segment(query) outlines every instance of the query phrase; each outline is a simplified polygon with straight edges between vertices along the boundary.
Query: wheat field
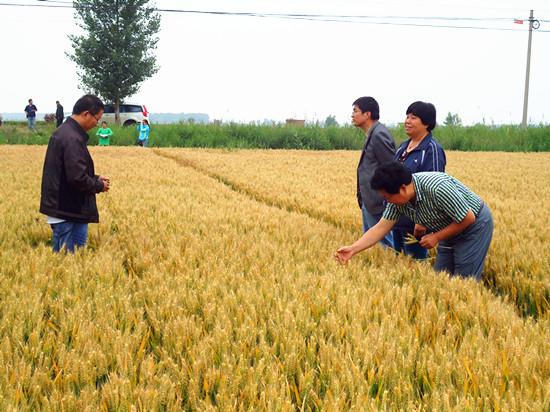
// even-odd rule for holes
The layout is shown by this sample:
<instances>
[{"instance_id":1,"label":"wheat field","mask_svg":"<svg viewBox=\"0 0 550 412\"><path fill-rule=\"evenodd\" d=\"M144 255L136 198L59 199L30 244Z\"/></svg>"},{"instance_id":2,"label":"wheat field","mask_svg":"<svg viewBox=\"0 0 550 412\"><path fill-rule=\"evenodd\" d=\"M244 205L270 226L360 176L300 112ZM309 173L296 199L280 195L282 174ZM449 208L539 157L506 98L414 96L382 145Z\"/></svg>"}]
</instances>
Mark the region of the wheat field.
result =
<instances>
[{"instance_id":1,"label":"wheat field","mask_svg":"<svg viewBox=\"0 0 550 412\"><path fill-rule=\"evenodd\" d=\"M90 226L87 248L69 256L51 252L51 230L38 210L44 146L0 146L0 176L5 185L0 197L0 410L187 410L341 411L346 410L550 410L550 225L547 206L550 154L472 153L448 152L448 170L481 196L493 212L495 231L482 284L435 273L429 263L418 263L375 247L357 256L345 267L337 265L332 256L336 248L360 236L361 217L355 198L355 171L359 152L168 149L90 147L98 173L112 178L111 191L98 195L100 224Z\"/></svg>"}]
</instances>

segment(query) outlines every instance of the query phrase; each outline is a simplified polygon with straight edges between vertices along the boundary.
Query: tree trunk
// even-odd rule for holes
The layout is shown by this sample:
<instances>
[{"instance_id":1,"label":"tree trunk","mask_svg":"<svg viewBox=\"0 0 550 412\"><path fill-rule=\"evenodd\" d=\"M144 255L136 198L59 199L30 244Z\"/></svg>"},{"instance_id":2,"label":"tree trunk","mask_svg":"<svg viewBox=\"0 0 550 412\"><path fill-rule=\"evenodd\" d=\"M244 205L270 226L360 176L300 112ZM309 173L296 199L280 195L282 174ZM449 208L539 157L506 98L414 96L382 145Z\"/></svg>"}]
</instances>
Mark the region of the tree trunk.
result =
<instances>
[{"instance_id":1,"label":"tree trunk","mask_svg":"<svg viewBox=\"0 0 550 412\"><path fill-rule=\"evenodd\" d=\"M115 124L119 126L121 125L120 114L120 99L116 99L115 102Z\"/></svg>"}]
</instances>

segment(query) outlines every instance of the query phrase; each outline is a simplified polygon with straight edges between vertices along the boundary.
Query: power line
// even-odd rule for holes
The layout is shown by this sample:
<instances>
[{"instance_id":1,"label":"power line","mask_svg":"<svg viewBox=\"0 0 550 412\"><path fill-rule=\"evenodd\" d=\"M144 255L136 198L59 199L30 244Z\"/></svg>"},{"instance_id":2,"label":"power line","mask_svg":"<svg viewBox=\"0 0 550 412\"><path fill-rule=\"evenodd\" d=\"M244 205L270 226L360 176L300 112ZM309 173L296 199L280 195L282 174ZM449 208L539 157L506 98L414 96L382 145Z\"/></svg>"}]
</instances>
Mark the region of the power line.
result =
<instances>
[{"instance_id":1,"label":"power line","mask_svg":"<svg viewBox=\"0 0 550 412\"><path fill-rule=\"evenodd\" d=\"M60 5L40 4L22 4L4 3L0 3L0 6L6 6L27 7L33 7L54 8L73 8L72 4L70 5ZM41 1L47 1L45 0L38 0Z\"/></svg>"},{"instance_id":2,"label":"power line","mask_svg":"<svg viewBox=\"0 0 550 412\"><path fill-rule=\"evenodd\" d=\"M512 22L517 19L507 18L494 18L488 17L484 18L462 17L406 16L376 16L354 15L310 14L244 12L210 11L200 10L166 9L154 8L150 10L163 13L171 13L194 14L248 17L269 18L326 22L382 25L393 26L437 28L483 30L508 31L526 31L520 28L492 27L465 25L435 24L427 23L405 22L409 20L443 21L448 22ZM24 4L0 3L1 6L37 7L52 8L75 8L72 2L57 0L35 0L40 2L40 4ZM539 32L550 32L550 30L536 30ZM550 22L547 20L539 20L539 22ZM403 20L401 23L394 20ZM82 4L86 7L86 2Z\"/></svg>"}]
</instances>

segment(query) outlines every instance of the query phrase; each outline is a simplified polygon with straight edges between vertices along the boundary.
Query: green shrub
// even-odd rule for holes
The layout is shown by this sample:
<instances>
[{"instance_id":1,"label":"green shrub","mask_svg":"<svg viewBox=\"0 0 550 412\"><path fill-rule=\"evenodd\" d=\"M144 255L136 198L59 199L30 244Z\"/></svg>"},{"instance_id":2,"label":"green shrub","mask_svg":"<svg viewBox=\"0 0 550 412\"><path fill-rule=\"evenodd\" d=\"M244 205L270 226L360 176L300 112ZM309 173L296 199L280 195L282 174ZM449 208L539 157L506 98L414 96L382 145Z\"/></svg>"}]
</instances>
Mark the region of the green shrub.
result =
<instances>
[{"instance_id":1,"label":"green shrub","mask_svg":"<svg viewBox=\"0 0 550 412\"><path fill-rule=\"evenodd\" d=\"M350 125L321 128L320 124L308 125L302 127L282 124L264 125L253 123L248 124L232 123L217 125L193 124L181 122L174 124L152 124L149 136L149 147L189 147L238 149L242 148L281 149L340 150L359 150L363 147L365 136L363 131ZM447 126L437 127L433 132L434 136L446 150L475 151L504 151L509 152L550 151L550 125L531 126L524 130L518 125L510 125L498 127L481 124L471 126ZM0 144L47 144L51 135L55 129L55 124L38 123L38 132L29 132L26 122L5 122L0 129ZM109 125L114 134L111 139L111 146L130 146L135 145L139 134L135 126L127 127ZM390 128L398 145L408 138L401 123L398 127ZM89 145L98 145L98 138L95 134L98 128L90 130Z\"/></svg>"}]
</instances>

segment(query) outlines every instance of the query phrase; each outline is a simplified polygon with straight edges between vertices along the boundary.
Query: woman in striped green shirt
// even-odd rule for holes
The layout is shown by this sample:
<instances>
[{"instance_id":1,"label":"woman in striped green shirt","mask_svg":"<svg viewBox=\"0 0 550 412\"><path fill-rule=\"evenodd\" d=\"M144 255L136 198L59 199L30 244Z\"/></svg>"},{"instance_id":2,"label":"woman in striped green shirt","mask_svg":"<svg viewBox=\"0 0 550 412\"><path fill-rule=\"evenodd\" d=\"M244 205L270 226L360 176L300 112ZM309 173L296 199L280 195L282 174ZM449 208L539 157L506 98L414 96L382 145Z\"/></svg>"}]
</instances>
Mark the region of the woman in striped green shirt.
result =
<instances>
[{"instance_id":1,"label":"woman in striped green shirt","mask_svg":"<svg viewBox=\"0 0 550 412\"><path fill-rule=\"evenodd\" d=\"M345 263L354 255L376 244L393 226L401 216L408 216L416 225L420 225L433 232L423 236L420 241L421 245L429 250L438 245L435 269L466 277L473 277L480 281L485 260L491 241L494 227L491 212L479 196L454 177L441 172L423 172L412 174L410 170L398 162L391 162L383 165L377 169L371 181L371 187L381 193L388 203L380 221L352 245L339 248L334 255L341 263ZM415 225L415 235L420 235L417 230Z\"/></svg>"}]
</instances>

